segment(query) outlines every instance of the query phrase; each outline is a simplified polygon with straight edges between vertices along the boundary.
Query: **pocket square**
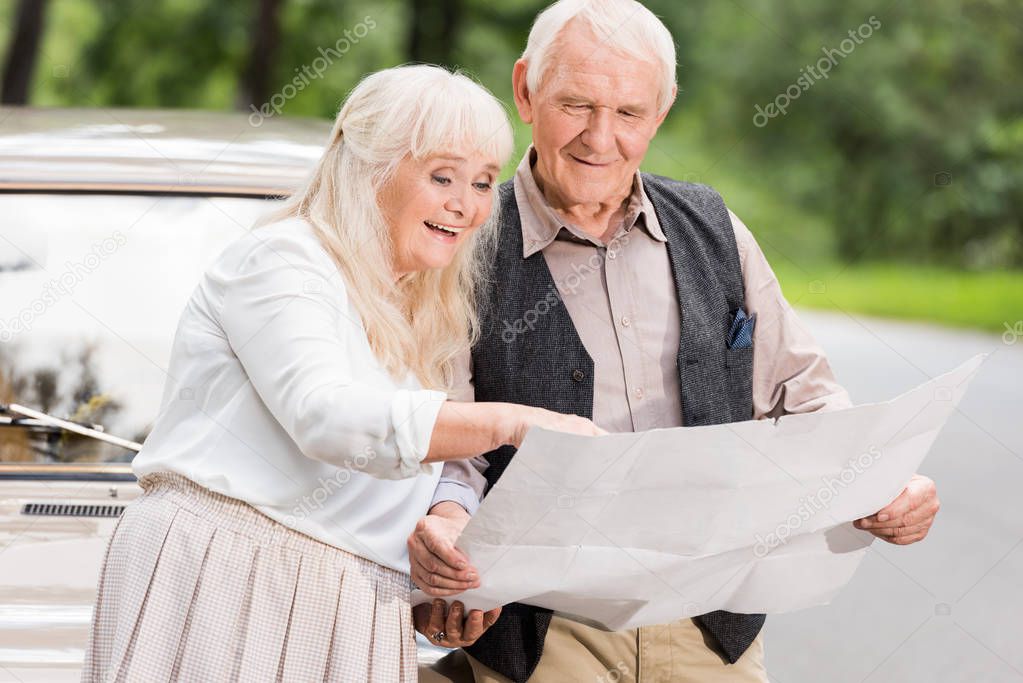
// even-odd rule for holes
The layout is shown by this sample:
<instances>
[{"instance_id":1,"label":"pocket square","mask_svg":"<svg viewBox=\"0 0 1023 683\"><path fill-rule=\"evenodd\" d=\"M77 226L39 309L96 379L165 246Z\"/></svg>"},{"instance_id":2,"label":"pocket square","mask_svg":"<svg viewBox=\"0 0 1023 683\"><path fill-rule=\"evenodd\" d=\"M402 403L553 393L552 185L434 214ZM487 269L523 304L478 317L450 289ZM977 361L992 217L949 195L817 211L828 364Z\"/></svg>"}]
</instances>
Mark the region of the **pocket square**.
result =
<instances>
[{"instance_id":1,"label":"pocket square","mask_svg":"<svg viewBox=\"0 0 1023 683\"><path fill-rule=\"evenodd\" d=\"M756 314L747 317L746 312L740 307L735 314L728 334L727 345L729 349L737 349L748 348L752 346L752 338L756 320Z\"/></svg>"}]
</instances>

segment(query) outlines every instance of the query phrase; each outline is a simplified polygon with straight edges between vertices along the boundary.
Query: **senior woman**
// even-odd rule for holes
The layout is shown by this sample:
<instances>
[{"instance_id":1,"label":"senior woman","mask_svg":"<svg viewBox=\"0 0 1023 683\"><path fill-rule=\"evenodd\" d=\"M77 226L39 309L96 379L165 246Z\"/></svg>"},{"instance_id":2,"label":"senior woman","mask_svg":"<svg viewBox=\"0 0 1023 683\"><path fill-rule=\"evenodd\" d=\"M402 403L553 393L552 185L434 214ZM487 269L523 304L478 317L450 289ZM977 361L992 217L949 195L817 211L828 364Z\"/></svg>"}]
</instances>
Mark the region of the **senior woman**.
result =
<instances>
[{"instance_id":1,"label":"senior woman","mask_svg":"<svg viewBox=\"0 0 1023 683\"><path fill-rule=\"evenodd\" d=\"M590 434L599 432L589 420L511 404L449 402L444 391L453 384L454 360L477 335L474 299L481 276L481 252L493 243L493 185L513 143L502 105L471 79L432 66L406 66L375 73L356 86L339 112L327 148L306 187L274 217L227 248L201 280L178 323L160 416L133 465L144 493L125 509L106 552L82 681L171 680L415 681L416 663L406 539L430 503L443 461L475 456L504 444L518 444L531 425Z\"/></svg>"}]
</instances>

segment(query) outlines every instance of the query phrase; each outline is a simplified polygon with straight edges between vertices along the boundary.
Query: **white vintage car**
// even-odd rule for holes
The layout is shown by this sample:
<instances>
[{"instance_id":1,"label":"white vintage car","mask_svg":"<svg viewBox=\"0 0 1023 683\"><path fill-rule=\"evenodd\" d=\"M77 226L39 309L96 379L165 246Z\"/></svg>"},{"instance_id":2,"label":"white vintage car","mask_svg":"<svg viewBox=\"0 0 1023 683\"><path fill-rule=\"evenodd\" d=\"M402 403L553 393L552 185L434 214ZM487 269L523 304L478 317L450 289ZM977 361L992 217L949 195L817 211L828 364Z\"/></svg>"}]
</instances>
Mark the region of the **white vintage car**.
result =
<instances>
[{"instance_id":1,"label":"white vintage car","mask_svg":"<svg viewBox=\"0 0 1023 683\"><path fill-rule=\"evenodd\" d=\"M318 157L330 127L324 120L264 119L255 127L244 115L175 111L0 109L0 681L78 681L100 566L107 542L123 506L141 492L130 470L131 444L143 441L158 411L172 339L178 317L201 274L224 247L243 233L280 198L295 189ZM421 641L420 658L429 662L443 652Z\"/></svg>"}]
</instances>

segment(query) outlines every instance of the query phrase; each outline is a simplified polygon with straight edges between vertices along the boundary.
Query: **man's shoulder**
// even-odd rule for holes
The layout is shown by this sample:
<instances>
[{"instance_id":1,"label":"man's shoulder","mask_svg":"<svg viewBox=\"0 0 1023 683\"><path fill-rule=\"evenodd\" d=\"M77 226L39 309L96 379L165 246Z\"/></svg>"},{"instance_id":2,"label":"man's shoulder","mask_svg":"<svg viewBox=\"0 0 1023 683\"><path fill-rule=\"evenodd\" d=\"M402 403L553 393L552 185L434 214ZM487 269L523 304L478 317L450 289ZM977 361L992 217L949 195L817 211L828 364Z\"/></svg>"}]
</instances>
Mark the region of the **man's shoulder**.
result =
<instances>
[{"instance_id":1,"label":"man's shoulder","mask_svg":"<svg viewBox=\"0 0 1023 683\"><path fill-rule=\"evenodd\" d=\"M497 199L501 213L502 223L504 223L505 215L511 210L517 211L518 209L514 181L514 177L499 185L497 189L498 191Z\"/></svg>"},{"instance_id":2,"label":"man's shoulder","mask_svg":"<svg viewBox=\"0 0 1023 683\"><path fill-rule=\"evenodd\" d=\"M641 173L643 186L653 203L660 199L682 199L699 206L707 206L724 207L724 202L719 193L710 185L679 180L664 176L647 173Z\"/></svg>"},{"instance_id":3,"label":"man's shoulder","mask_svg":"<svg viewBox=\"0 0 1023 683\"><path fill-rule=\"evenodd\" d=\"M669 177L642 173L643 189L663 228L672 223L686 224L695 220L713 233L730 237L734 235L734 227L730 212L720 194L710 185L677 180Z\"/></svg>"}]
</instances>

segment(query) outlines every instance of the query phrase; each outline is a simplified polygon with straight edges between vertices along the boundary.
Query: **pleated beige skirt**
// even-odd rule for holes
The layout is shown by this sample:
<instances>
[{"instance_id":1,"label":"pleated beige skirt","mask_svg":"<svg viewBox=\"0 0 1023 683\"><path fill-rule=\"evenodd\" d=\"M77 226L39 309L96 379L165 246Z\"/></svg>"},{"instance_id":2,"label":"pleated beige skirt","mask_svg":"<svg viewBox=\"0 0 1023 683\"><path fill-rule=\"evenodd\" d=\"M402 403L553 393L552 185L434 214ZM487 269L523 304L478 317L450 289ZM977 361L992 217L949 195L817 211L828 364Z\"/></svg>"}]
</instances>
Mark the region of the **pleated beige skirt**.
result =
<instances>
[{"instance_id":1,"label":"pleated beige skirt","mask_svg":"<svg viewBox=\"0 0 1023 683\"><path fill-rule=\"evenodd\" d=\"M210 491L178 475L160 472L140 479L145 493L126 507L111 539L102 568L82 682L144 681L247 682L269 681L394 682L416 681L416 646L411 614L408 576L299 533L272 520L245 503Z\"/></svg>"}]
</instances>

